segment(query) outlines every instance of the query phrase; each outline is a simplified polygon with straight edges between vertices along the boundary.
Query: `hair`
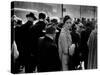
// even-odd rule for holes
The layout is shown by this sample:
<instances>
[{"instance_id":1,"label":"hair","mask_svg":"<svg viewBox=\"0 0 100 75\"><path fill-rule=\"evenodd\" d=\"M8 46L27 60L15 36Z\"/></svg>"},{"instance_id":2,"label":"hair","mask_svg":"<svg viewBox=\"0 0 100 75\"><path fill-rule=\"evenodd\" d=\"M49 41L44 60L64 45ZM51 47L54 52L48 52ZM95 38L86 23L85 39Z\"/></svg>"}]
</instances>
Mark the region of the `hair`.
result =
<instances>
[{"instance_id":1,"label":"hair","mask_svg":"<svg viewBox=\"0 0 100 75\"><path fill-rule=\"evenodd\" d=\"M68 19L71 19L69 15L66 15L63 20L64 25L65 23Z\"/></svg>"},{"instance_id":2,"label":"hair","mask_svg":"<svg viewBox=\"0 0 100 75\"><path fill-rule=\"evenodd\" d=\"M45 13L39 13L39 19L45 19L46 17Z\"/></svg>"}]
</instances>

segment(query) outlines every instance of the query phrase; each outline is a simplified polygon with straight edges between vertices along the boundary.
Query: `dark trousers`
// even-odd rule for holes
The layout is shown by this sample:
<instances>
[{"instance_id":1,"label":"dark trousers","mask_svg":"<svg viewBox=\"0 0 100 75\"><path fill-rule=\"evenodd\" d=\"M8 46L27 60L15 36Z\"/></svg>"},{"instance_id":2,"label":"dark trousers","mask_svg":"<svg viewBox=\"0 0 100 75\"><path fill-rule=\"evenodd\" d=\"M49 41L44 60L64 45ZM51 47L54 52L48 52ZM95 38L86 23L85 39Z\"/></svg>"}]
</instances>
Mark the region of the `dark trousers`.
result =
<instances>
[{"instance_id":1,"label":"dark trousers","mask_svg":"<svg viewBox=\"0 0 100 75\"><path fill-rule=\"evenodd\" d=\"M26 56L24 61L25 69L25 73L33 73L35 70L37 65L37 61L36 56Z\"/></svg>"},{"instance_id":2,"label":"dark trousers","mask_svg":"<svg viewBox=\"0 0 100 75\"><path fill-rule=\"evenodd\" d=\"M16 74L20 72L20 67L19 60L18 59L14 59L12 55L11 58L11 73Z\"/></svg>"}]
</instances>

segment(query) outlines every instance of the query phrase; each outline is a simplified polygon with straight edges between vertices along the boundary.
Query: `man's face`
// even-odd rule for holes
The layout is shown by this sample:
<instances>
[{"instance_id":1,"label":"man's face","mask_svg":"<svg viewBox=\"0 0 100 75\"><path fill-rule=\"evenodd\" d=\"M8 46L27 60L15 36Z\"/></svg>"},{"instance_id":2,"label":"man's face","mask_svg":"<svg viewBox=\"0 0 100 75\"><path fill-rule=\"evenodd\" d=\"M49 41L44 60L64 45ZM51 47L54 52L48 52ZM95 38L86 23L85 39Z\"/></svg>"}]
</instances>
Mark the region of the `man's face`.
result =
<instances>
[{"instance_id":1,"label":"man's face","mask_svg":"<svg viewBox=\"0 0 100 75\"><path fill-rule=\"evenodd\" d=\"M81 32L83 28L78 24L77 26L76 24L76 31Z\"/></svg>"},{"instance_id":2,"label":"man's face","mask_svg":"<svg viewBox=\"0 0 100 75\"><path fill-rule=\"evenodd\" d=\"M32 22L35 20L31 17L27 17L28 22L29 21L33 21Z\"/></svg>"}]
</instances>

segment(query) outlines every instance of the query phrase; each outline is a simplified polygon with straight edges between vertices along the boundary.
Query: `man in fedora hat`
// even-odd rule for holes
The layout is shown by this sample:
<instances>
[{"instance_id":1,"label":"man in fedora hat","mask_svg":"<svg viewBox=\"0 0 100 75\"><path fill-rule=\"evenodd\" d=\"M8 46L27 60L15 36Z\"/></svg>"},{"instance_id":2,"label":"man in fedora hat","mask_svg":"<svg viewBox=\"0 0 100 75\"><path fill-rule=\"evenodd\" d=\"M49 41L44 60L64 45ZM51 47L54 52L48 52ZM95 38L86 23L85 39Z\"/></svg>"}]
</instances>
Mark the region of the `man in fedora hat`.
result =
<instances>
[{"instance_id":1,"label":"man in fedora hat","mask_svg":"<svg viewBox=\"0 0 100 75\"><path fill-rule=\"evenodd\" d=\"M41 72L45 72L56 71L60 71L61 65L58 52L57 46L54 39L55 37L56 31L55 27L51 26L53 25L48 25L50 26L46 27L46 33L44 37L40 37L38 43L38 49L39 47L38 52L38 71Z\"/></svg>"},{"instance_id":2,"label":"man in fedora hat","mask_svg":"<svg viewBox=\"0 0 100 75\"><path fill-rule=\"evenodd\" d=\"M34 40L33 37L32 32L33 34L32 29L33 23L36 19L35 15L33 14L35 13L30 12L30 13L26 15L27 21L26 23L22 25L21 30L21 36L22 46L23 50L21 51L23 51L22 55L23 59L22 60L23 64L25 67L25 72L28 73L32 73L35 69L35 65L34 61L35 61L34 57L34 53L33 40Z\"/></svg>"},{"instance_id":3,"label":"man in fedora hat","mask_svg":"<svg viewBox=\"0 0 100 75\"><path fill-rule=\"evenodd\" d=\"M45 21L46 17L45 13L39 13L38 19L39 17L38 23L37 21L34 27L35 31L35 32L37 36L37 38L44 36L43 30L45 29L46 23Z\"/></svg>"},{"instance_id":4,"label":"man in fedora hat","mask_svg":"<svg viewBox=\"0 0 100 75\"><path fill-rule=\"evenodd\" d=\"M26 18L30 21L32 21L37 19L33 13L31 11L30 13L26 15Z\"/></svg>"}]
</instances>

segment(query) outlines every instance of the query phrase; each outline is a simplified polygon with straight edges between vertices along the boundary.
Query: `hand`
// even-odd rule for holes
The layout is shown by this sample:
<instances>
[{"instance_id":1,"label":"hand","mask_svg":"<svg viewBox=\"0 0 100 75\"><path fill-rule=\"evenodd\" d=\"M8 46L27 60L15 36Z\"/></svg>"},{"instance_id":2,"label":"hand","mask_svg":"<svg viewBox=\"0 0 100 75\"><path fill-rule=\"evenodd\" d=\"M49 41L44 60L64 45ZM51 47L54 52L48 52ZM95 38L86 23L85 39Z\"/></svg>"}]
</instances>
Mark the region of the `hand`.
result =
<instances>
[{"instance_id":1,"label":"hand","mask_svg":"<svg viewBox=\"0 0 100 75\"><path fill-rule=\"evenodd\" d=\"M72 44L69 49L69 54L72 56L74 54L75 48L75 44Z\"/></svg>"}]
</instances>

